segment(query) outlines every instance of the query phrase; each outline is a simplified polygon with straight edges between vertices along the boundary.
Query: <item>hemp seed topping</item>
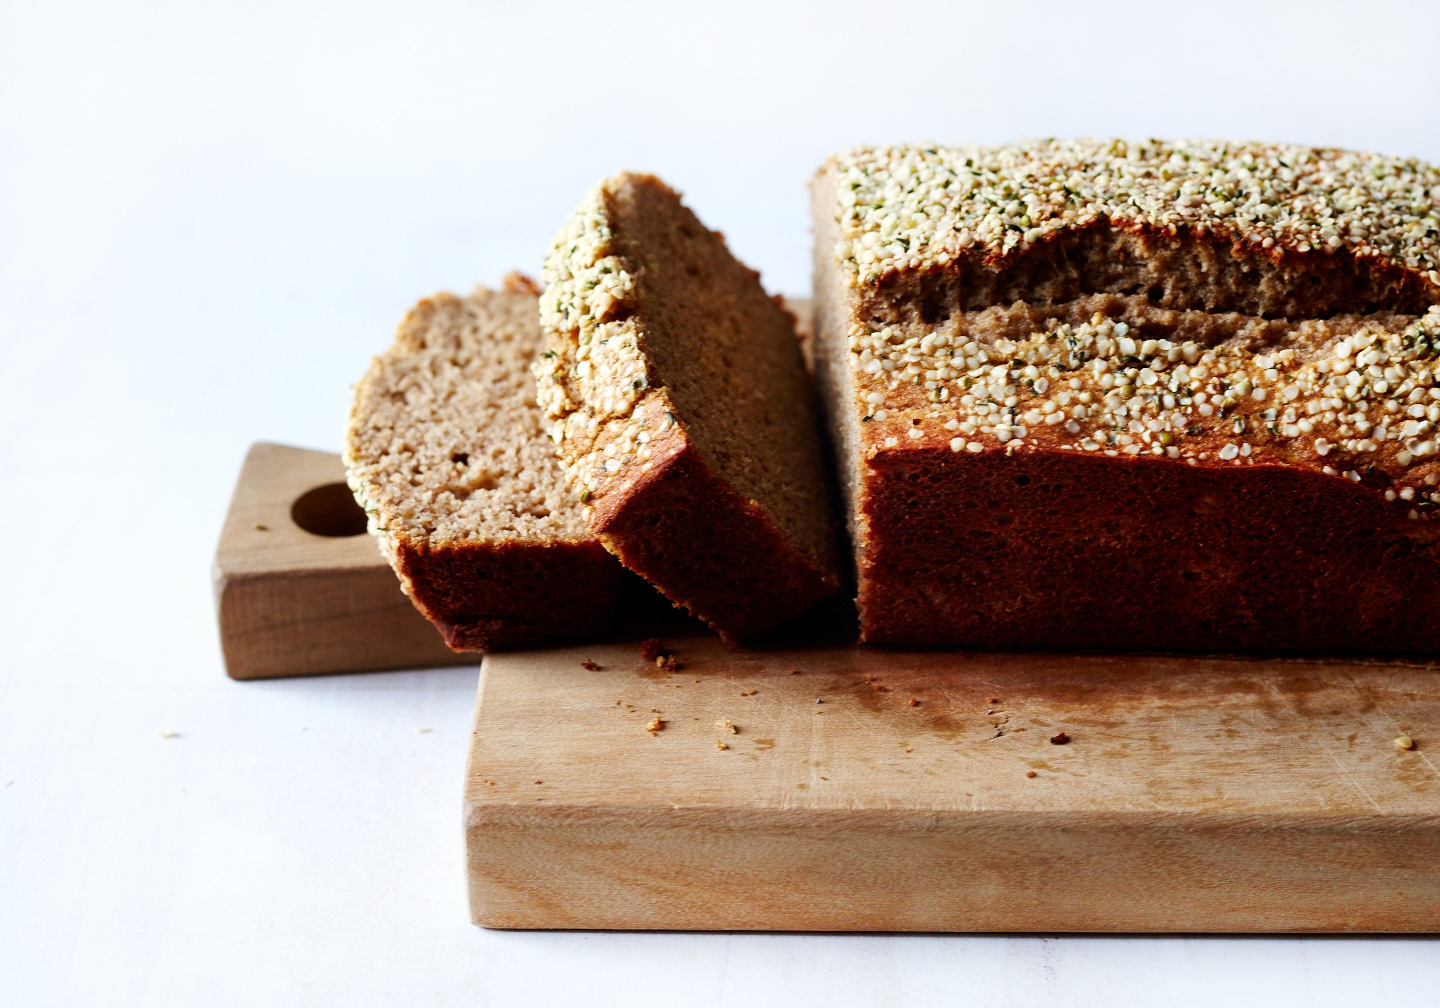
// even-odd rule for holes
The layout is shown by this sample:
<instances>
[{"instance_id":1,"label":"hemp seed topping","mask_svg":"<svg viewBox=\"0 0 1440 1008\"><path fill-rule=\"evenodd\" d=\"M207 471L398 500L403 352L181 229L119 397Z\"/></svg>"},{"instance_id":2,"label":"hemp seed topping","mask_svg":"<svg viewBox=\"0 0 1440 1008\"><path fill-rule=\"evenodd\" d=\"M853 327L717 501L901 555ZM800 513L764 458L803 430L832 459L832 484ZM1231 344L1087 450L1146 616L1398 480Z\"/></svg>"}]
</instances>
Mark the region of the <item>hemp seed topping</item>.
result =
<instances>
[{"instance_id":1,"label":"hemp seed topping","mask_svg":"<svg viewBox=\"0 0 1440 1008\"><path fill-rule=\"evenodd\" d=\"M829 162L839 274L854 292L910 282L907 276L978 276L1063 233L1097 226L1174 236L1203 235L1227 256L1274 259L1313 252L1407 272L1429 310L1289 318L1156 306L1153 294L1087 294L1071 302L957 307L897 314L876 310L852 316L847 339L855 409L864 414L868 452L938 448L957 454L1041 449L1170 459L1213 466L1296 465L1395 494L1387 499L1418 502L1417 517L1426 518L1440 501L1432 489L1440 461L1440 169L1414 160L1337 150L1254 143L1048 140L1003 147L902 146L853 150Z\"/></svg>"},{"instance_id":2,"label":"hemp seed topping","mask_svg":"<svg viewBox=\"0 0 1440 1008\"><path fill-rule=\"evenodd\" d=\"M1261 248L1338 249L1399 261L1440 285L1440 169L1418 161L1349 151L1273 144L1198 141L1050 140L997 147L898 146L851 150L832 162L840 183L842 239L836 253L854 284L872 283L895 271L945 265L966 255L999 256L1029 246L1052 231L1084 226L1101 219L1160 228L1203 227Z\"/></svg>"},{"instance_id":3,"label":"hemp seed topping","mask_svg":"<svg viewBox=\"0 0 1440 1008\"><path fill-rule=\"evenodd\" d=\"M1077 324L1049 319L1044 329L982 345L950 322L920 336L907 327L855 325L849 342L860 397L882 394L894 408L888 421L871 421L884 449L900 446L890 429L904 429L908 440L942 445L952 452L981 452L991 445L1205 460L1207 447L1222 463L1290 462L1328 469L1356 483L1367 465L1385 466L1400 472L1399 499L1433 502L1435 472L1418 466L1440 460L1440 305L1416 320L1397 316L1352 324L1315 321L1291 328L1287 347L1260 344L1246 333L1209 347L1192 340L1134 339L1129 323L1098 314ZM949 414L941 437L911 422L913 413L938 400ZM1344 458L1343 469L1324 463Z\"/></svg>"}]
</instances>

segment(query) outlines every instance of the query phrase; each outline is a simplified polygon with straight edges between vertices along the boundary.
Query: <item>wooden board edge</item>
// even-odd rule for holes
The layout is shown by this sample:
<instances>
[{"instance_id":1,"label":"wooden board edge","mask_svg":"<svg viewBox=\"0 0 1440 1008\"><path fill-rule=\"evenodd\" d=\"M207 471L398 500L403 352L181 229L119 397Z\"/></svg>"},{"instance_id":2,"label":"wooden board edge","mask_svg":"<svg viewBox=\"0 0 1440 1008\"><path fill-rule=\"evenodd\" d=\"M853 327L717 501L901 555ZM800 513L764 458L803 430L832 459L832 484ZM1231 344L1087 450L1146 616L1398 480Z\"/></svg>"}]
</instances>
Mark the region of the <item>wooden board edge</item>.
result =
<instances>
[{"instance_id":1,"label":"wooden board edge","mask_svg":"<svg viewBox=\"0 0 1440 1008\"><path fill-rule=\"evenodd\" d=\"M1303 816L1282 825L1263 826L1241 817L1154 814L1145 818L991 813L872 810L847 814L801 809L522 807L471 803L465 837L472 921L489 928L527 929L1095 933L1429 933L1440 931L1440 817L1334 818Z\"/></svg>"}]
</instances>

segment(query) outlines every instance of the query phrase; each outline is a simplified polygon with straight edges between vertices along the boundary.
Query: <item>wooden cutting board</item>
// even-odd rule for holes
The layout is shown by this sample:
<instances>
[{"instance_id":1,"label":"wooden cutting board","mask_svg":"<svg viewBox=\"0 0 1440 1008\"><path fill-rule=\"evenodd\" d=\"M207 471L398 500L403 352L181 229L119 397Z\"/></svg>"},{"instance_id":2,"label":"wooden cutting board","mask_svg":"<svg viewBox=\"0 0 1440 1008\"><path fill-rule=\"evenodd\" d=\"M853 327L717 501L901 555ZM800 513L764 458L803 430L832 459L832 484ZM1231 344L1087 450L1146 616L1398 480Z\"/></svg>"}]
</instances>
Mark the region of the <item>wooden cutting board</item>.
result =
<instances>
[{"instance_id":1,"label":"wooden cutting board","mask_svg":"<svg viewBox=\"0 0 1440 1008\"><path fill-rule=\"evenodd\" d=\"M337 454L268 443L253 444L242 465L214 558L213 580L221 644L227 674L239 680L476 663L480 656L454 654L410 603L365 527L365 516L345 486L345 467Z\"/></svg>"},{"instance_id":2,"label":"wooden cutting board","mask_svg":"<svg viewBox=\"0 0 1440 1008\"><path fill-rule=\"evenodd\" d=\"M465 791L465 823L471 908L476 924L507 928L1138 932L1426 932L1440 930L1440 778L1427 743L1440 738L1440 670L1415 665L1121 655L965 654L838 646L728 652L712 636L668 640L683 668L669 674L640 659L635 643L492 655L483 664ZM1418 743L1408 752L1392 742L1404 732Z\"/></svg>"},{"instance_id":3,"label":"wooden cutting board","mask_svg":"<svg viewBox=\"0 0 1440 1008\"><path fill-rule=\"evenodd\" d=\"M694 623L640 603L629 624L640 636L662 633L683 667L670 674L641 659L636 641L489 656L484 662L465 787L465 828L472 917L486 927L810 930L1427 932L1440 930L1440 779L1431 752L1440 742L1440 669L1422 665L1181 657L919 652L845 645L846 611L820 611L758 649L729 652ZM247 456L216 554L216 593L227 672L239 679L475 662L476 656L451 654L403 596L345 489L337 455L261 443ZM1404 732L1417 742L1409 752L1392 743Z\"/></svg>"}]
</instances>

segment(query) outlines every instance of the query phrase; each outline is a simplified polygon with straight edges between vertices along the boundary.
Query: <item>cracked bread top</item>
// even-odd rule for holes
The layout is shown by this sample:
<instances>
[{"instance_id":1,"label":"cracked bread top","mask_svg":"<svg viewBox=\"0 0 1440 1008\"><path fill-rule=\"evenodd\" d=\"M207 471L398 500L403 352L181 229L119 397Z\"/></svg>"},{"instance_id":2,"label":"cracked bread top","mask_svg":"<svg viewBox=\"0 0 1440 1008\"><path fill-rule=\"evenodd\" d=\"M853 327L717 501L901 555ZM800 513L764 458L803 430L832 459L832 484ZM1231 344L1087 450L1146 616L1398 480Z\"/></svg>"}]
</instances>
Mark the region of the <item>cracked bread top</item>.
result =
<instances>
[{"instance_id":1,"label":"cracked bread top","mask_svg":"<svg viewBox=\"0 0 1440 1008\"><path fill-rule=\"evenodd\" d=\"M833 158L824 169L836 176L837 256L851 285L879 283L899 272L922 270L977 258L991 264L1024 253L1060 233L1103 223L1126 229L1201 232L1238 244L1257 259L1340 251L1413 276L1411 290L1435 304L1440 296L1440 169L1419 161L1344 150L1249 142L1082 140L1049 139L1004 146L898 146L855 149Z\"/></svg>"},{"instance_id":2,"label":"cracked bread top","mask_svg":"<svg viewBox=\"0 0 1440 1008\"><path fill-rule=\"evenodd\" d=\"M816 180L821 277L840 316L829 323L827 382L859 423L839 433L851 456L926 447L958 452L1052 450L1164 456L1195 465L1291 464L1369 484L1419 517L1440 501L1440 274L1436 274L1440 171L1418 162L1340 151L1258 144L1046 141L1000 148L902 147L854 151L831 160Z\"/></svg>"}]
</instances>

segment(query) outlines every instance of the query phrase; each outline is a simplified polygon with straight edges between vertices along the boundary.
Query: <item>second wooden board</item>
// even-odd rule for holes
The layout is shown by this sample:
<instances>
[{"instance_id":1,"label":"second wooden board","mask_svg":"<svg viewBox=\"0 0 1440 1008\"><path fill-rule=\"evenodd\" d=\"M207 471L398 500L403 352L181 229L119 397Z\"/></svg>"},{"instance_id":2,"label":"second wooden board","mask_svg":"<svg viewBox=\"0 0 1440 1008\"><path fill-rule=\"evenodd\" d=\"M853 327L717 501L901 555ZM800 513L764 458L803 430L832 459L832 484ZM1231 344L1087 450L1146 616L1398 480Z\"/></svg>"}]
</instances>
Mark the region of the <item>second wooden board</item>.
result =
<instances>
[{"instance_id":1,"label":"second wooden board","mask_svg":"<svg viewBox=\"0 0 1440 1008\"><path fill-rule=\"evenodd\" d=\"M1425 932L1440 930L1440 776L1425 746L1440 735L1436 669L1402 665L1145 656L969 655L844 647L728 652L711 638L673 641L681 669L670 674L641 659L634 644L494 655L484 661L466 788L466 829L472 915L490 927L816 930ZM1417 740L1412 751L1395 745L1402 734Z\"/></svg>"}]
</instances>

